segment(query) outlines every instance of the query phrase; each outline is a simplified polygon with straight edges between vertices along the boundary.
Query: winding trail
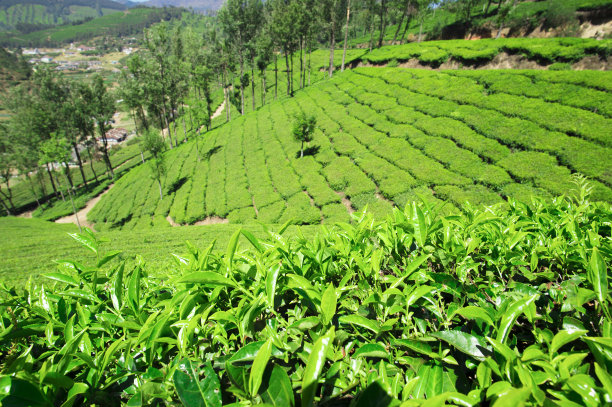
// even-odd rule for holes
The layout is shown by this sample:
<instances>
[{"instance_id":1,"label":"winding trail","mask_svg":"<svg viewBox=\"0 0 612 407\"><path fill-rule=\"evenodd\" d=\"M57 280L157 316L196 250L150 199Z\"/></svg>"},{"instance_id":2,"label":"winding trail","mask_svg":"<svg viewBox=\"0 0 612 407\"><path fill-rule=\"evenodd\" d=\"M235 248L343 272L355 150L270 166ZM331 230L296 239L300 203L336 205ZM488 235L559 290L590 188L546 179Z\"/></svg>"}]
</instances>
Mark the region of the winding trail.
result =
<instances>
[{"instance_id":1,"label":"winding trail","mask_svg":"<svg viewBox=\"0 0 612 407\"><path fill-rule=\"evenodd\" d=\"M87 227L95 231L94 225L87 221L87 215L91 209L95 206L106 193L108 193L114 184L111 184L107 189L97 196L87 202L86 206L77 212L76 217L74 214L60 218L54 221L57 223L72 223L77 224L77 217L82 227ZM225 219L214 217L209 217L207 218L195 223L195 225L203 225L223 223L229 222ZM212 120L221 115L225 108L225 99L215 111L211 117ZM182 226L175 223L169 215L166 220L173 226ZM32 217L32 211L19 215L25 217ZM165 137L167 133L167 128L162 130L162 135ZM123 162L118 168L125 164Z\"/></svg>"},{"instance_id":2,"label":"winding trail","mask_svg":"<svg viewBox=\"0 0 612 407\"><path fill-rule=\"evenodd\" d=\"M72 223L77 224L77 216L80 223L82 227L87 227L95 231L94 225L87 221L87 214L106 193L108 193L114 184L110 184L108 188L88 202L85 207L78 211L76 215L74 214L60 218L54 221L57 223Z\"/></svg>"}]
</instances>

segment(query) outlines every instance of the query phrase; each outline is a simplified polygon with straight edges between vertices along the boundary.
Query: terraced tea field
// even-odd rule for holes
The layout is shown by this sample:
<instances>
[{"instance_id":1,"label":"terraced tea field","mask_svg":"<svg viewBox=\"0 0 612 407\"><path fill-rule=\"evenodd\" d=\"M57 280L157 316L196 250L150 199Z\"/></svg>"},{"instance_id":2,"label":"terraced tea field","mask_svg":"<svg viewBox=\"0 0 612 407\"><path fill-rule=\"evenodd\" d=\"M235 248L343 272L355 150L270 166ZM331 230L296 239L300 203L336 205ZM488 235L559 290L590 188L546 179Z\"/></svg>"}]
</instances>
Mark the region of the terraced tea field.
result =
<instances>
[{"instance_id":1,"label":"terraced tea field","mask_svg":"<svg viewBox=\"0 0 612 407\"><path fill-rule=\"evenodd\" d=\"M502 203L509 197L528 201L531 195L546 197L567 193L572 189L571 173L579 172L589 177L594 188L593 199L612 202L612 165L611 74L607 72L499 71L428 71L393 68L358 68L297 92L294 98L272 103L216 129L167 153L168 172L164 184L164 198L160 201L157 187L148 166L140 166L123 177L89 214L98 229L115 228L133 229L168 224L168 216L177 224L190 224L212 217L228 219L232 223L282 223L292 218L301 225L349 220L349 212L366 207L378 218L389 214L393 206L420 199L433 203L446 202L446 210L453 211L467 201L474 205ZM295 115L302 111L316 116L319 125L305 157L298 159L299 143L292 138L291 127Z\"/></svg>"}]
</instances>

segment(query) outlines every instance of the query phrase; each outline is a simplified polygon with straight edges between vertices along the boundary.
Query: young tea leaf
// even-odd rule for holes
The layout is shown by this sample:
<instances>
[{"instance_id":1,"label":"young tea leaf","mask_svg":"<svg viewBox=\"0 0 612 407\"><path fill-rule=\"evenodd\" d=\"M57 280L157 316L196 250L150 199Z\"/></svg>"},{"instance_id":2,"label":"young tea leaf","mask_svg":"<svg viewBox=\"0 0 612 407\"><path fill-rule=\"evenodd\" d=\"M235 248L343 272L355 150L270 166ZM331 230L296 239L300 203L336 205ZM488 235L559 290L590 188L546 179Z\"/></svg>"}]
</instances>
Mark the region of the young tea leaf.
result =
<instances>
[{"instance_id":1,"label":"young tea leaf","mask_svg":"<svg viewBox=\"0 0 612 407\"><path fill-rule=\"evenodd\" d=\"M302 407L312 407L316 396L318 385L318 380L322 372L326 359L326 353L334 338L335 334L335 329L333 326L326 334L322 336L314 343L305 368L302 379Z\"/></svg>"},{"instance_id":2,"label":"young tea leaf","mask_svg":"<svg viewBox=\"0 0 612 407\"><path fill-rule=\"evenodd\" d=\"M336 291L333 284L329 284L328 288L324 291L321 300L321 321L324 326L327 326L332 320L336 312L337 298Z\"/></svg>"}]
</instances>

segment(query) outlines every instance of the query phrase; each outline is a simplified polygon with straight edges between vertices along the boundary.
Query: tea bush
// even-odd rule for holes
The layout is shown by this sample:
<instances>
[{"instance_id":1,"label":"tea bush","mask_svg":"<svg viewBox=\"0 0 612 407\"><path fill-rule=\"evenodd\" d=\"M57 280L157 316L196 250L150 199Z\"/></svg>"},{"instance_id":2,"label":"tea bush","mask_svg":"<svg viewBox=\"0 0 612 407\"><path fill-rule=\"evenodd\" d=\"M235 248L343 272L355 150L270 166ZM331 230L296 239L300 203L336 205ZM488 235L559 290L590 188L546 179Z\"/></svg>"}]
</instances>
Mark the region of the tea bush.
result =
<instances>
[{"instance_id":1,"label":"tea bush","mask_svg":"<svg viewBox=\"0 0 612 407\"><path fill-rule=\"evenodd\" d=\"M285 237L286 225L260 239L246 229L236 229L224 253L187 244L188 251L161 275L152 275L145 263L117 261L118 252L104 252L97 236L88 232L71 235L94 255L90 263L65 261L21 289L0 286L0 380L2 405L204 405L213 406L264 403L281 406L345 405L349 400L354 406L489 405L604 405L612 402L610 338L612 334L608 270L612 257L610 236L611 204L589 202L589 186L575 176L580 187L569 196L546 201L535 198L528 204L512 201L484 209L463 205L461 215L445 216L436 205L410 203L404 210L393 209L386 221L377 221L366 213L355 213L354 223L320 229L316 236ZM449 188L443 192L460 200L462 189ZM333 206L324 206L323 214L334 212Z\"/></svg>"}]
</instances>

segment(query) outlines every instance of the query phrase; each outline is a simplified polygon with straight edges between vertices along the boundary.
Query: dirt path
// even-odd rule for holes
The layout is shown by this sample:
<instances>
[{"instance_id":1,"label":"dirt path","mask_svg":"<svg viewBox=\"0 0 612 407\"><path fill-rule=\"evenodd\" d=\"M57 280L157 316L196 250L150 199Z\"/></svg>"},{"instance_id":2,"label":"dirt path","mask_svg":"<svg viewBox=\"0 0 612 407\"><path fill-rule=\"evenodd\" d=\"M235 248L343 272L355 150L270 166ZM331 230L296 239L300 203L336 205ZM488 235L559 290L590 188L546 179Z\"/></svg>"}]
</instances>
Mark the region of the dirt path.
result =
<instances>
[{"instance_id":1,"label":"dirt path","mask_svg":"<svg viewBox=\"0 0 612 407\"><path fill-rule=\"evenodd\" d=\"M94 230L93 224L87 221L87 214L106 193L108 193L114 184L111 184L105 191L100 194L89 201L84 208L78 211L76 215L72 215L60 218L55 221L57 223L72 223L77 224L77 215L81 226L87 227Z\"/></svg>"},{"instance_id":2,"label":"dirt path","mask_svg":"<svg viewBox=\"0 0 612 407\"><path fill-rule=\"evenodd\" d=\"M212 120L221 115L225 108L225 99L219 106L216 110L211 117L211 121Z\"/></svg>"}]
</instances>

